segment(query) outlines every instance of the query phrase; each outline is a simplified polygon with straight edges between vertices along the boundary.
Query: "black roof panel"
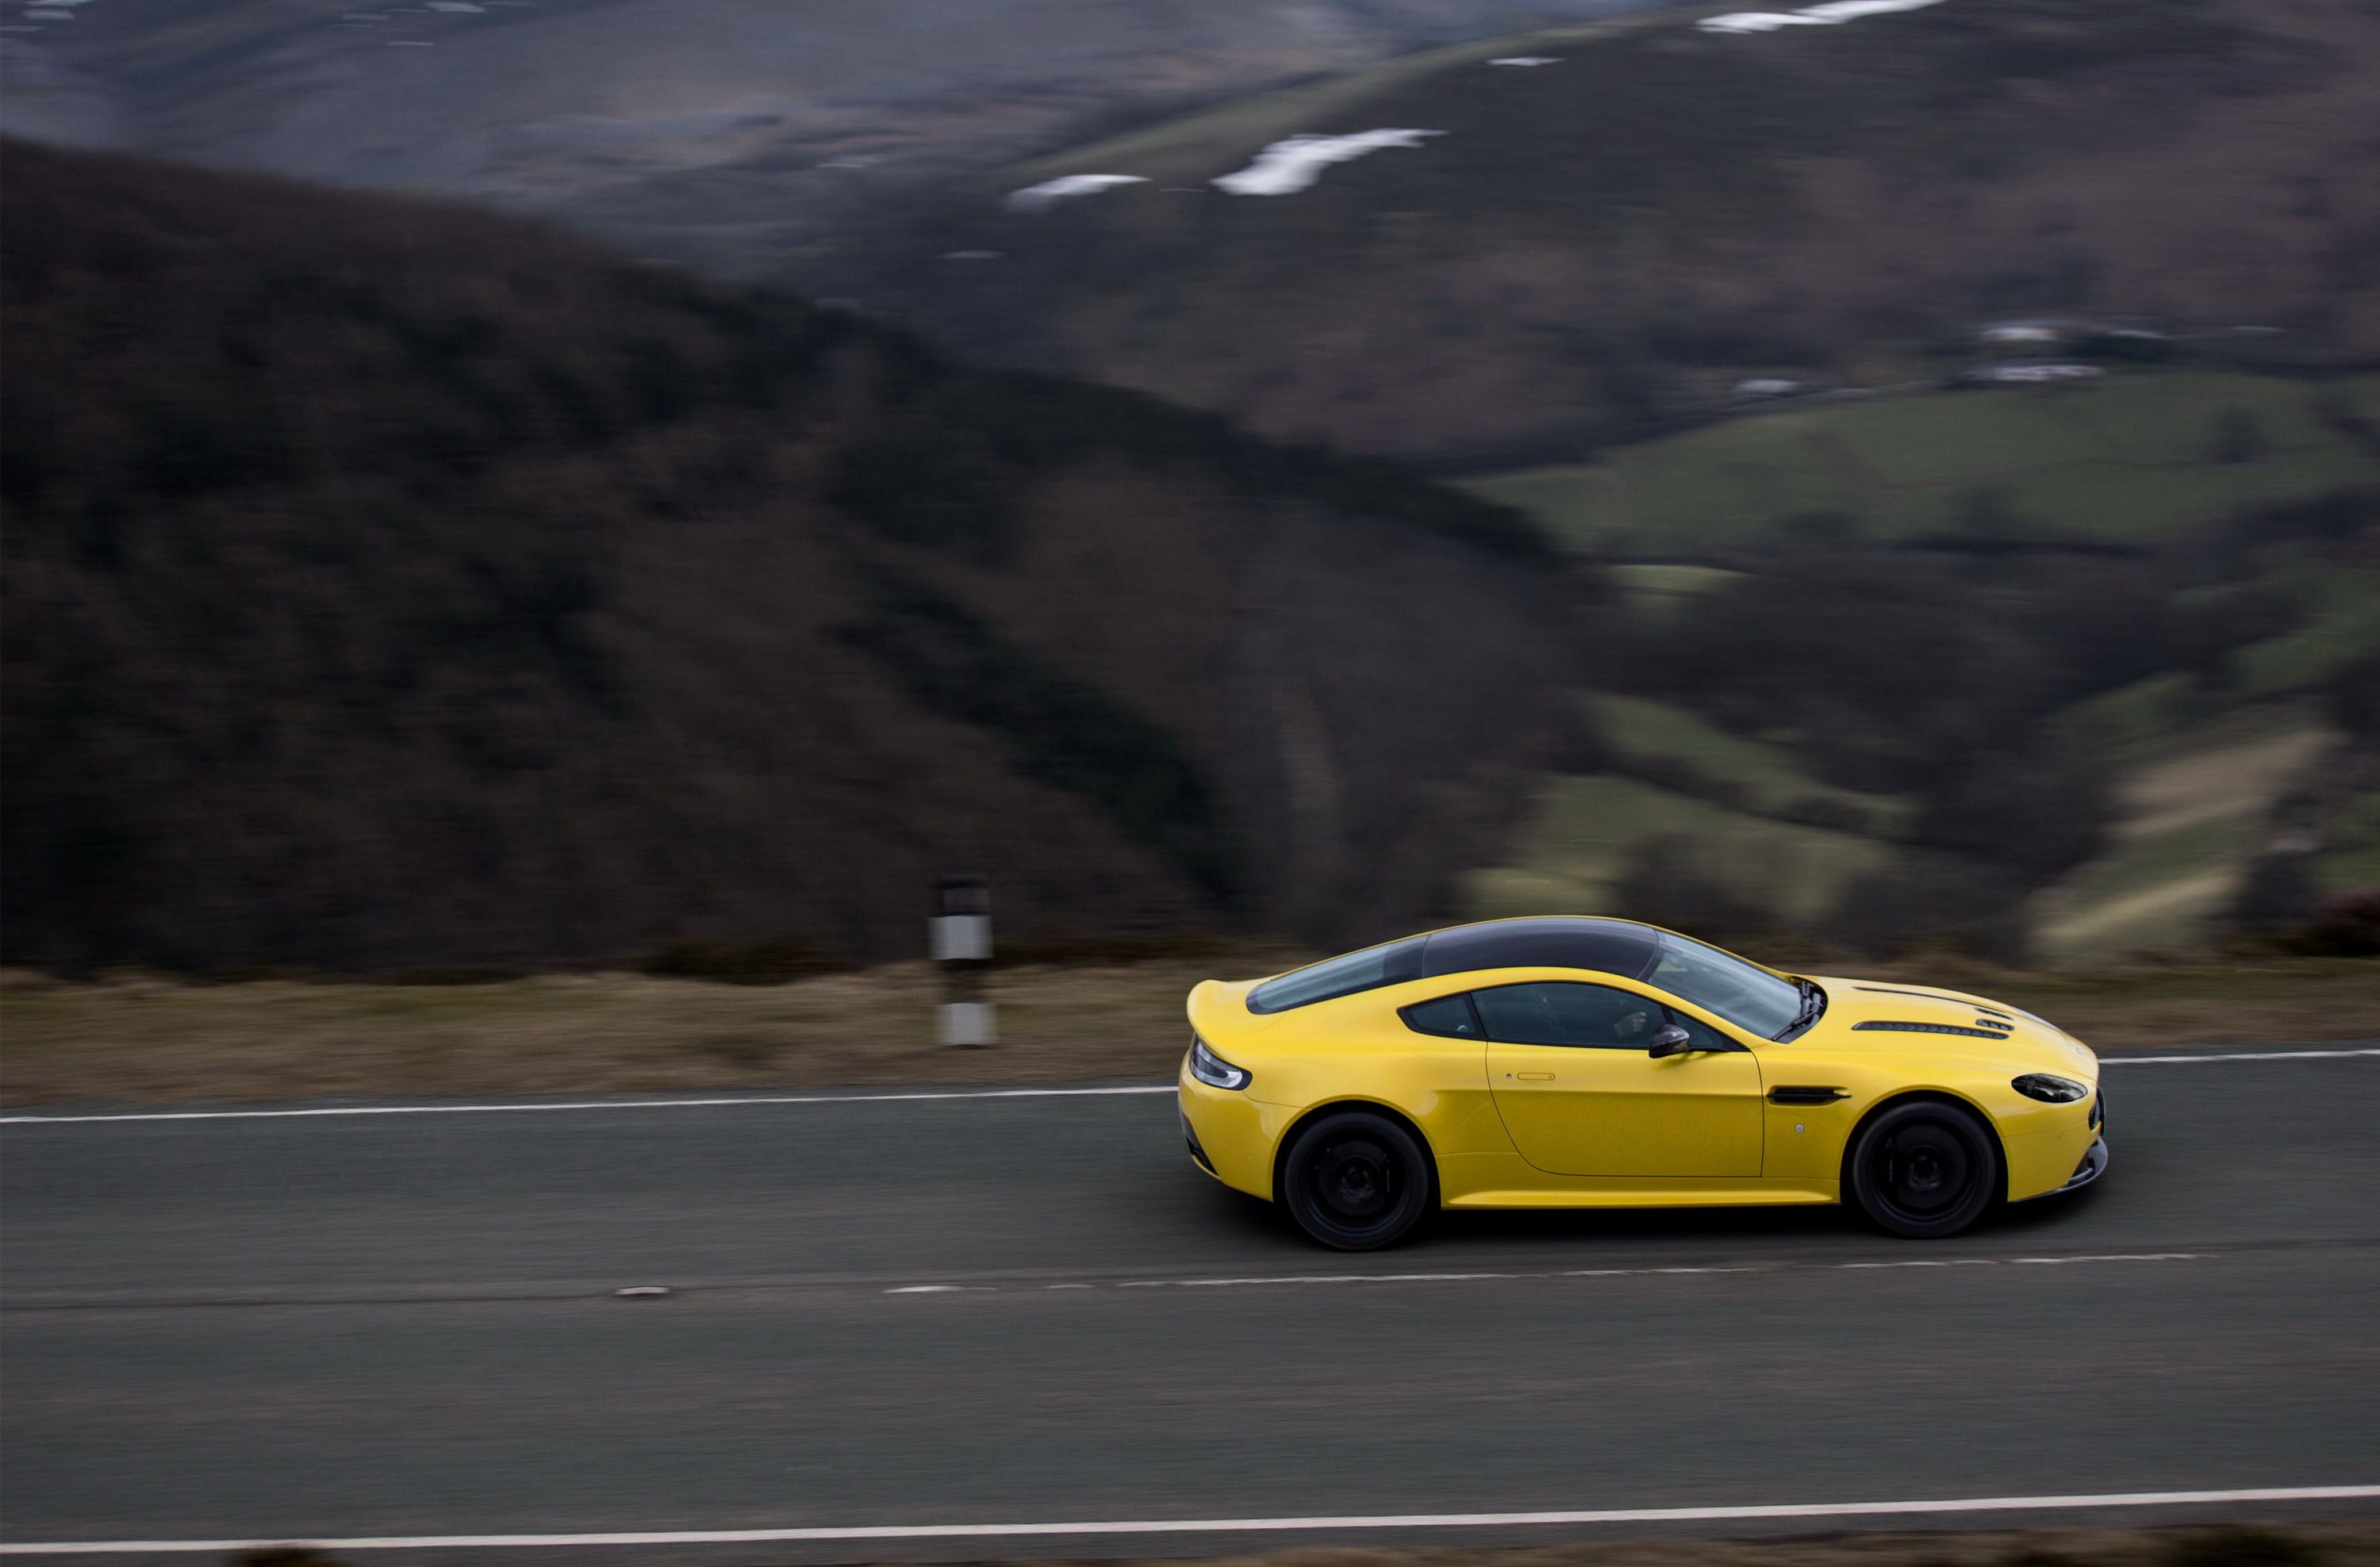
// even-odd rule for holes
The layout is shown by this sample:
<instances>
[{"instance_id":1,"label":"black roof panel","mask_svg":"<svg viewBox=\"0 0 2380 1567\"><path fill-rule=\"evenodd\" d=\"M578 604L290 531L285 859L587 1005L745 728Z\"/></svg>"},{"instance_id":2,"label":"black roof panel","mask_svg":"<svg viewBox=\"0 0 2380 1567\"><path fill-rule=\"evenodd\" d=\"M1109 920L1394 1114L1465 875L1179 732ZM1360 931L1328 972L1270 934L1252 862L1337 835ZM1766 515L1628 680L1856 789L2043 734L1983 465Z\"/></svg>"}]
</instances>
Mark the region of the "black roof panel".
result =
<instances>
[{"instance_id":1,"label":"black roof panel","mask_svg":"<svg viewBox=\"0 0 2380 1567\"><path fill-rule=\"evenodd\" d=\"M1585 917L1538 917L1480 923L1403 939L1338 956L1274 978L1255 988L1245 1002L1248 1010L1262 1015L1405 981L1503 967L1570 967L1642 979L1658 964L1660 935L1650 928L1623 921Z\"/></svg>"},{"instance_id":2,"label":"black roof panel","mask_svg":"<svg viewBox=\"0 0 2380 1567\"><path fill-rule=\"evenodd\" d=\"M1649 928L1624 921L1582 917L1545 917L1492 921L1440 930L1427 937L1421 955L1421 977L1435 977L1490 968L1550 966L1586 969L1640 979L1657 965L1660 945L1658 933Z\"/></svg>"}]
</instances>

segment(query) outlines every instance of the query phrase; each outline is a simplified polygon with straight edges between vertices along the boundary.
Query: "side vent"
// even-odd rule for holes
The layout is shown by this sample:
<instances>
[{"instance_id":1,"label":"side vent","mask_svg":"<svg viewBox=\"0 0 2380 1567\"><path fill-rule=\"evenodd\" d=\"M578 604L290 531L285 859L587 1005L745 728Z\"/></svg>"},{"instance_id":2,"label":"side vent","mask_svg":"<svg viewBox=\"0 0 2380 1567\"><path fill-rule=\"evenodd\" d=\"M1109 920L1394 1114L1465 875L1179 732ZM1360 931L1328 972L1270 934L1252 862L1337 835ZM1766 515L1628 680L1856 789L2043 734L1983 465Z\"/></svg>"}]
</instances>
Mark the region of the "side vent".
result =
<instances>
[{"instance_id":1,"label":"side vent","mask_svg":"<svg viewBox=\"0 0 2380 1567\"><path fill-rule=\"evenodd\" d=\"M1826 1105L1849 1098L1850 1091L1843 1087L1807 1086L1782 1086L1771 1090L1767 1097L1773 1105L1803 1107Z\"/></svg>"},{"instance_id":2,"label":"side vent","mask_svg":"<svg viewBox=\"0 0 2380 1567\"><path fill-rule=\"evenodd\" d=\"M1874 1020L1854 1024L1852 1031L1888 1031L1961 1036L2003 1040L2010 1037L2009 1032L2001 1028L1970 1026L1914 1021Z\"/></svg>"}]
</instances>

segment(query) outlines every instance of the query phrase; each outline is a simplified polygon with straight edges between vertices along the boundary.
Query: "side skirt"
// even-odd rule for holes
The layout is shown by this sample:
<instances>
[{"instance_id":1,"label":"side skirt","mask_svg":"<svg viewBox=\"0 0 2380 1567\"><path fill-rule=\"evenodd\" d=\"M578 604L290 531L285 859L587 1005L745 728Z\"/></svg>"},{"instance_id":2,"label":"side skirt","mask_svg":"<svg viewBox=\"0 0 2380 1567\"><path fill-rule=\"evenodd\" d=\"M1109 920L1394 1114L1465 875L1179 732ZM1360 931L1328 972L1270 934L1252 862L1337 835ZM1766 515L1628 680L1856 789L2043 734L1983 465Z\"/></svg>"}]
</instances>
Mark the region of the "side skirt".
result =
<instances>
[{"instance_id":1,"label":"side skirt","mask_svg":"<svg viewBox=\"0 0 2380 1567\"><path fill-rule=\"evenodd\" d=\"M1834 1204L1840 1201L1837 1182L1791 1185L1757 1185L1746 1183L1732 1189L1684 1188L1617 1190L1487 1190L1468 1193L1441 1204L1448 1209L1625 1209L1705 1207L1802 1206Z\"/></svg>"}]
</instances>

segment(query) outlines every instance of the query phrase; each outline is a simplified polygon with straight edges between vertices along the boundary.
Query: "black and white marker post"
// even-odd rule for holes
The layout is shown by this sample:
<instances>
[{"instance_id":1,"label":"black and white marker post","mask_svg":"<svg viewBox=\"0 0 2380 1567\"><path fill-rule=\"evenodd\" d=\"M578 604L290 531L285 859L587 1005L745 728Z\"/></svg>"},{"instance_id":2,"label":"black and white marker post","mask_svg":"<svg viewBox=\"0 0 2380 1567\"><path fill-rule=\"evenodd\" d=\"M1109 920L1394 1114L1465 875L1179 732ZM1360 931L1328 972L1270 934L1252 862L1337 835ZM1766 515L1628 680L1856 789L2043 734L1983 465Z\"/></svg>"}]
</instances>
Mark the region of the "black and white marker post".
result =
<instances>
[{"instance_id":1,"label":"black and white marker post","mask_svg":"<svg viewBox=\"0 0 2380 1567\"><path fill-rule=\"evenodd\" d=\"M989 1047L998 1042L993 1002L983 998L984 975L992 953L988 881L979 875L952 874L936 879L937 913L929 920L929 951L941 974L943 998L938 1009L938 1033L941 1045L966 1048Z\"/></svg>"}]
</instances>

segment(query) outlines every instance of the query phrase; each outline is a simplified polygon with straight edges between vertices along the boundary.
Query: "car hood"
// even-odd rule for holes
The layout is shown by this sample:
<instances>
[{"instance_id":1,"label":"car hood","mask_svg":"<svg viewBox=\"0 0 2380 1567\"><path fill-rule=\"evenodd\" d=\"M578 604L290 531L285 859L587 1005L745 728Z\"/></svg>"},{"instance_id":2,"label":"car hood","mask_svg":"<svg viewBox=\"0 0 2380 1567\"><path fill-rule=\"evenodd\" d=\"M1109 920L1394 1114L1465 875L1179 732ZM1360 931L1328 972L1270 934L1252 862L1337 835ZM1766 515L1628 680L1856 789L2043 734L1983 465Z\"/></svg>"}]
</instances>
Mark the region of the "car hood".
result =
<instances>
[{"instance_id":1,"label":"car hood","mask_svg":"<svg viewBox=\"0 0 2380 1567\"><path fill-rule=\"evenodd\" d=\"M1922 985L1855 978L1813 977L1828 994L1828 1007L1817 1024L1793 1042L1845 1049L1864 1048L1965 1057L1985 1056L2096 1082L2099 1063L2088 1047L2046 1021L2018 1008L1971 994ZM1872 1026L1893 1023L1927 1026L1914 1030ZM2005 1039L1990 1038L1993 1032L2005 1032Z\"/></svg>"}]
</instances>

